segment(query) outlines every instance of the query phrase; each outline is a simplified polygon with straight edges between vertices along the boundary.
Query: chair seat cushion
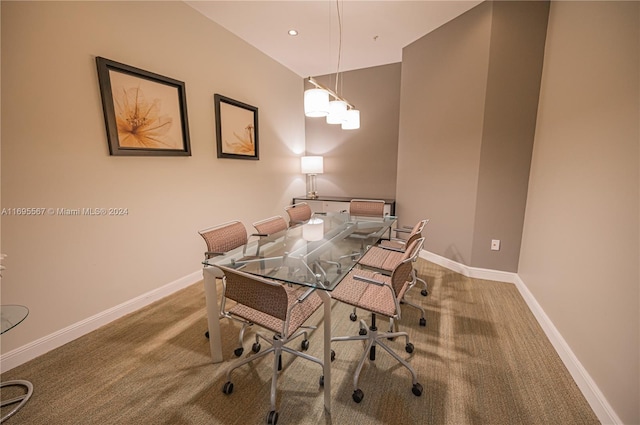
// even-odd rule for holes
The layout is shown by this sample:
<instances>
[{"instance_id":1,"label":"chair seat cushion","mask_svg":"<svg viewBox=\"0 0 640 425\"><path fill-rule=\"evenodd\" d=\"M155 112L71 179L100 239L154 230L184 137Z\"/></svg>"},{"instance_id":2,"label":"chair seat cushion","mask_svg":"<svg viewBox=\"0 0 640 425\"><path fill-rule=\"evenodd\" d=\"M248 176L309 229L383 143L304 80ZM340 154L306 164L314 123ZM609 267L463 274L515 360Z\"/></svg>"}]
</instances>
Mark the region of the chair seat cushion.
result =
<instances>
[{"instance_id":1,"label":"chair seat cushion","mask_svg":"<svg viewBox=\"0 0 640 425\"><path fill-rule=\"evenodd\" d=\"M228 312L272 331L281 334L285 339L297 331L312 313L317 310L322 303L321 298L315 292L310 295L301 303L296 306L292 311L288 330L286 336L284 333L284 321L275 317L242 304L235 304ZM297 299L310 288L298 286L291 287L284 285L287 294L289 307L297 303Z\"/></svg>"},{"instance_id":2,"label":"chair seat cushion","mask_svg":"<svg viewBox=\"0 0 640 425\"><path fill-rule=\"evenodd\" d=\"M389 317L393 317L397 314L395 301L392 291L389 286L382 286L355 279L354 276L360 276L384 282L390 284L390 277L364 269L357 269L350 272L336 288L331 294L332 298L351 305L360 308ZM403 294L399 294L400 300Z\"/></svg>"},{"instance_id":3,"label":"chair seat cushion","mask_svg":"<svg viewBox=\"0 0 640 425\"><path fill-rule=\"evenodd\" d=\"M358 262L360 264L366 266L388 271L392 271L396 266L402 260L404 253L385 249L377 247L371 247L362 257Z\"/></svg>"},{"instance_id":4,"label":"chair seat cushion","mask_svg":"<svg viewBox=\"0 0 640 425\"><path fill-rule=\"evenodd\" d=\"M406 244L405 241L395 240L391 239L393 240L382 240L379 244L380 246L387 247L394 249L404 250L406 248Z\"/></svg>"}]
</instances>

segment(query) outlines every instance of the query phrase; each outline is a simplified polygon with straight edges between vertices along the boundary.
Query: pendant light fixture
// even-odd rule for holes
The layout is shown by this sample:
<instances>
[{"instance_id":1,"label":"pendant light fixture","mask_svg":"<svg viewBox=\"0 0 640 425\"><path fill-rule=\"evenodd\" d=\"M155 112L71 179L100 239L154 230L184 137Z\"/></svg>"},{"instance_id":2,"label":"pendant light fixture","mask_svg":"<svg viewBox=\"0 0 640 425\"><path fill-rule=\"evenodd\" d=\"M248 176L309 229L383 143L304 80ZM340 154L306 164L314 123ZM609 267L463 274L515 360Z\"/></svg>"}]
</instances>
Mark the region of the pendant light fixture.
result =
<instances>
[{"instance_id":1,"label":"pendant light fixture","mask_svg":"<svg viewBox=\"0 0 640 425\"><path fill-rule=\"evenodd\" d=\"M311 77L306 80L315 87L304 92L304 105L305 115L309 117L326 117L327 124L341 124L341 128L345 130L351 130L360 128L360 111L345 99L338 95L338 85L340 77L340 64L342 45L342 22L340 8L340 0L336 0L339 32L338 61L336 75L335 92L329 89L320 84ZM330 96L335 100L329 101Z\"/></svg>"},{"instance_id":2,"label":"pendant light fixture","mask_svg":"<svg viewBox=\"0 0 640 425\"><path fill-rule=\"evenodd\" d=\"M327 91L320 88L305 90L304 97L304 103L305 115L309 117L324 117L329 115L330 109L329 93Z\"/></svg>"}]
</instances>

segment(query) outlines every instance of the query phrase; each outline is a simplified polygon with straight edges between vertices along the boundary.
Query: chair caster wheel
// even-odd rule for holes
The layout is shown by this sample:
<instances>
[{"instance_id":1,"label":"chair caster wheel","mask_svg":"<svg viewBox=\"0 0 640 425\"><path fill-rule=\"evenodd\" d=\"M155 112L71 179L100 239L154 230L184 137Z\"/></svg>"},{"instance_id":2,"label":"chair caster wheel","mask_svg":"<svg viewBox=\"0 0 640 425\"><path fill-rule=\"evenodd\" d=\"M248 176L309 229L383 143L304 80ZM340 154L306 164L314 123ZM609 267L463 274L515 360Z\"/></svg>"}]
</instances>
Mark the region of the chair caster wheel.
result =
<instances>
[{"instance_id":1,"label":"chair caster wheel","mask_svg":"<svg viewBox=\"0 0 640 425\"><path fill-rule=\"evenodd\" d=\"M423 389L422 385L419 383L417 383L413 385L412 392L415 396L421 396Z\"/></svg>"},{"instance_id":2,"label":"chair caster wheel","mask_svg":"<svg viewBox=\"0 0 640 425\"><path fill-rule=\"evenodd\" d=\"M408 353L412 353L414 350L414 345L411 343L407 343L405 347L405 351Z\"/></svg>"},{"instance_id":3,"label":"chair caster wheel","mask_svg":"<svg viewBox=\"0 0 640 425\"><path fill-rule=\"evenodd\" d=\"M364 396L364 394L362 390L358 389L354 391L352 395L353 400L357 403L360 403L362 400Z\"/></svg>"},{"instance_id":4,"label":"chair caster wheel","mask_svg":"<svg viewBox=\"0 0 640 425\"><path fill-rule=\"evenodd\" d=\"M420 318L419 323L419 325L423 327L426 326L426 319L424 318Z\"/></svg>"},{"instance_id":5,"label":"chair caster wheel","mask_svg":"<svg viewBox=\"0 0 640 425\"><path fill-rule=\"evenodd\" d=\"M349 317L351 321L354 321L354 323L357 319L357 314L355 313L351 313Z\"/></svg>"},{"instance_id":6,"label":"chair caster wheel","mask_svg":"<svg viewBox=\"0 0 640 425\"><path fill-rule=\"evenodd\" d=\"M421 290L421 294L422 296L426 296L428 295L428 291L426 289L422 289L424 290Z\"/></svg>"},{"instance_id":7,"label":"chair caster wheel","mask_svg":"<svg viewBox=\"0 0 640 425\"><path fill-rule=\"evenodd\" d=\"M254 353L258 353L260 351L261 347L262 346L258 343L254 343L252 346L252 350Z\"/></svg>"},{"instance_id":8,"label":"chair caster wheel","mask_svg":"<svg viewBox=\"0 0 640 425\"><path fill-rule=\"evenodd\" d=\"M336 354L334 350L332 348L330 356L330 361L333 362L335 360Z\"/></svg>"},{"instance_id":9,"label":"chair caster wheel","mask_svg":"<svg viewBox=\"0 0 640 425\"><path fill-rule=\"evenodd\" d=\"M231 394L233 391L233 383L229 381L228 381L223 385L223 389L222 390L224 394Z\"/></svg>"},{"instance_id":10,"label":"chair caster wheel","mask_svg":"<svg viewBox=\"0 0 640 425\"><path fill-rule=\"evenodd\" d=\"M206 331L205 334L205 336L208 340L209 338L209 331Z\"/></svg>"},{"instance_id":11,"label":"chair caster wheel","mask_svg":"<svg viewBox=\"0 0 640 425\"><path fill-rule=\"evenodd\" d=\"M360 328L359 332L359 336L360 335L362 336L367 335L368 332L367 329L363 328Z\"/></svg>"},{"instance_id":12,"label":"chair caster wheel","mask_svg":"<svg viewBox=\"0 0 640 425\"><path fill-rule=\"evenodd\" d=\"M319 380L319 385L322 387L324 387L324 376L322 375Z\"/></svg>"},{"instance_id":13,"label":"chair caster wheel","mask_svg":"<svg viewBox=\"0 0 640 425\"><path fill-rule=\"evenodd\" d=\"M309 346L309 341L305 339L301 343L301 347L302 351L304 351L308 350Z\"/></svg>"},{"instance_id":14,"label":"chair caster wheel","mask_svg":"<svg viewBox=\"0 0 640 425\"><path fill-rule=\"evenodd\" d=\"M272 425L276 425L277 423L278 417L278 413L275 411L271 411L268 413L267 420L267 424Z\"/></svg>"},{"instance_id":15,"label":"chair caster wheel","mask_svg":"<svg viewBox=\"0 0 640 425\"><path fill-rule=\"evenodd\" d=\"M234 354L236 357L240 357L243 353L244 349L243 347L240 347L234 350Z\"/></svg>"}]
</instances>

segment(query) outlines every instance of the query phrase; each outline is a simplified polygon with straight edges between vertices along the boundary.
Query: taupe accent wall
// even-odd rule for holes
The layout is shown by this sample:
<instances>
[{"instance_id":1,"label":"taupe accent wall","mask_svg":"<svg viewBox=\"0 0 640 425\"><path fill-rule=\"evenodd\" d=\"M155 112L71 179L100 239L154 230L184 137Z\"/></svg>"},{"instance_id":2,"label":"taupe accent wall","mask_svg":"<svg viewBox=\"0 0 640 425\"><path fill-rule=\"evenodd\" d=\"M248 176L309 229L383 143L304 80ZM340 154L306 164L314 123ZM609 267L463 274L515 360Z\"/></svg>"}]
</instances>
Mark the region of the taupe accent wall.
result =
<instances>
[{"instance_id":1,"label":"taupe accent wall","mask_svg":"<svg viewBox=\"0 0 640 425\"><path fill-rule=\"evenodd\" d=\"M501 1L493 3L492 12L488 77L486 87L482 135L471 259L469 265L494 270L516 271L518 262L536 120L549 6L547 1L524 2ZM493 239L501 240L499 251L489 250Z\"/></svg>"},{"instance_id":2,"label":"taupe accent wall","mask_svg":"<svg viewBox=\"0 0 640 425\"><path fill-rule=\"evenodd\" d=\"M339 93L361 111L361 128L356 130L342 130L339 125L326 124L325 118L306 118L306 144L307 154L324 155L324 174L317 176L318 192L323 195L376 198L395 198L400 90L401 63L391 64L340 73L342 83L338 85ZM335 74L315 77L317 81L329 88L335 90ZM312 87L309 83L305 83L305 89Z\"/></svg>"},{"instance_id":3,"label":"taupe accent wall","mask_svg":"<svg viewBox=\"0 0 640 425\"><path fill-rule=\"evenodd\" d=\"M526 192L534 131L549 2L488 2L480 5L403 49L403 63L399 149L399 164L397 198L399 215L414 222L421 218L430 218L429 233L425 246L429 251L469 266L516 272L526 200ZM501 240L500 251L491 251L492 239Z\"/></svg>"},{"instance_id":4,"label":"taupe accent wall","mask_svg":"<svg viewBox=\"0 0 640 425\"><path fill-rule=\"evenodd\" d=\"M304 151L303 91L300 77L181 2L1 2L2 153L2 208L128 208L127 216L2 216L1 252L8 254L2 280L2 302L28 305L31 313L18 329L1 336L3 353L40 339L200 270L205 245L197 230L235 219L241 220L250 231L252 222L277 214L284 215L284 207L306 189L298 158ZM101 56L185 82L192 153L191 157L109 157L94 56ZM260 161L216 158L214 92L259 107Z\"/></svg>"},{"instance_id":5,"label":"taupe accent wall","mask_svg":"<svg viewBox=\"0 0 640 425\"><path fill-rule=\"evenodd\" d=\"M538 116L518 273L611 406L623 424L640 423L640 104L640 2L569 2L559 1L551 4Z\"/></svg>"},{"instance_id":6,"label":"taupe accent wall","mask_svg":"<svg viewBox=\"0 0 640 425\"><path fill-rule=\"evenodd\" d=\"M429 218L425 249L464 264L470 264L471 259L484 114L485 97L488 74L491 27L491 6L481 4L403 49L403 58L397 182L397 211L402 220L414 223L423 218Z\"/></svg>"}]
</instances>

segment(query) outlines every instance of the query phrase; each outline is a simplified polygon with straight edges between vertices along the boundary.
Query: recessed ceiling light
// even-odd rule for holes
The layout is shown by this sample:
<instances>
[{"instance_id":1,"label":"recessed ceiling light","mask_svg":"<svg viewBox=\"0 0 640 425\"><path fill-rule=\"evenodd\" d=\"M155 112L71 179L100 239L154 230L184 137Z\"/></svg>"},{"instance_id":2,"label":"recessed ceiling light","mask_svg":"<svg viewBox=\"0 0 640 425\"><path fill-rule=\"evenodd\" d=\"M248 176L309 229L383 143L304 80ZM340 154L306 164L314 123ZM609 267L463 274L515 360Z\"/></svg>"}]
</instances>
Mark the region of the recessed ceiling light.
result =
<instances>
[{"instance_id":1,"label":"recessed ceiling light","mask_svg":"<svg viewBox=\"0 0 640 425\"><path fill-rule=\"evenodd\" d=\"M290 29L288 32L289 35L292 36L296 36L298 35L298 31L294 29Z\"/></svg>"}]
</instances>

